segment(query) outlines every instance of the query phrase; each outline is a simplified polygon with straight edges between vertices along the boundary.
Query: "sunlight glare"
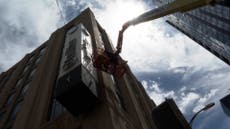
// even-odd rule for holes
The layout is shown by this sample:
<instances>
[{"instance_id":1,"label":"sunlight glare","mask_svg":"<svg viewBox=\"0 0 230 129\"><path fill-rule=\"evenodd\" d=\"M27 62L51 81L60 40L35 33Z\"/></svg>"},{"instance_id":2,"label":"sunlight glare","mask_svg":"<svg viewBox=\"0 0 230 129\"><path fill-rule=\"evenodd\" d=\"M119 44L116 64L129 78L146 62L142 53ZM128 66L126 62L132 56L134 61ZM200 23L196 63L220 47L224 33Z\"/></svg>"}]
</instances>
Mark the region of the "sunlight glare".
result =
<instances>
[{"instance_id":1,"label":"sunlight glare","mask_svg":"<svg viewBox=\"0 0 230 129\"><path fill-rule=\"evenodd\" d=\"M124 34L123 45L121 55L123 59L128 61L128 63L133 71L158 71L177 67L190 66L195 66L198 68L209 66L215 57L206 51L203 51L201 47L196 44L190 39L177 31L167 24L163 18L159 18L159 19L148 22L142 23L131 27L126 30ZM96 18L106 31L111 39L115 48L117 41L118 33L124 23L128 21L153 8L148 7L143 0L106 0L102 3L105 5L103 9L94 9L95 14ZM187 51L193 51L189 57ZM197 60L201 57L205 58L207 60ZM172 36L169 36L169 33L172 33ZM171 32L167 31L171 29ZM193 64L189 63L193 61Z\"/></svg>"},{"instance_id":2,"label":"sunlight glare","mask_svg":"<svg viewBox=\"0 0 230 129\"><path fill-rule=\"evenodd\" d=\"M106 12L102 13L97 13L99 14L97 17L98 21L102 24L109 34L113 42L114 45L117 39L118 32L121 28L124 23L129 20L137 16L146 11L146 7L144 6L143 2L136 0L129 0L125 1L121 0L118 0L114 1L110 1L107 5L104 11Z\"/></svg>"}]
</instances>

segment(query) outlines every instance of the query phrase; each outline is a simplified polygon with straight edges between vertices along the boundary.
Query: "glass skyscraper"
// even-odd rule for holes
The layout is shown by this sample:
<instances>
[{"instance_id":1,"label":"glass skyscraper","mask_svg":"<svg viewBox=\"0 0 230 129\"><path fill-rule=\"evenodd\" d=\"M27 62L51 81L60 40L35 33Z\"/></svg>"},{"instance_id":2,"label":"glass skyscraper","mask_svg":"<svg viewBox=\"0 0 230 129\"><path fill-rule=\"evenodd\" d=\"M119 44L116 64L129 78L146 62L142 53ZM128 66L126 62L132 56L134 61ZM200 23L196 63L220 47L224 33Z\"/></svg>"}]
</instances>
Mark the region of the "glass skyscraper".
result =
<instances>
[{"instance_id":1,"label":"glass skyscraper","mask_svg":"<svg viewBox=\"0 0 230 129\"><path fill-rule=\"evenodd\" d=\"M167 22L188 36L212 53L228 64L230 64L230 8L229 4L230 2L226 0L224 0L214 5L211 5L203 7L184 13L176 13L172 15L171 15L167 18ZM160 6L169 2L171 2L174 0L154 0L154 2L158 4Z\"/></svg>"},{"instance_id":2,"label":"glass skyscraper","mask_svg":"<svg viewBox=\"0 0 230 129\"><path fill-rule=\"evenodd\" d=\"M221 104L222 107L224 112L230 117L230 94L224 97L220 100Z\"/></svg>"}]
</instances>

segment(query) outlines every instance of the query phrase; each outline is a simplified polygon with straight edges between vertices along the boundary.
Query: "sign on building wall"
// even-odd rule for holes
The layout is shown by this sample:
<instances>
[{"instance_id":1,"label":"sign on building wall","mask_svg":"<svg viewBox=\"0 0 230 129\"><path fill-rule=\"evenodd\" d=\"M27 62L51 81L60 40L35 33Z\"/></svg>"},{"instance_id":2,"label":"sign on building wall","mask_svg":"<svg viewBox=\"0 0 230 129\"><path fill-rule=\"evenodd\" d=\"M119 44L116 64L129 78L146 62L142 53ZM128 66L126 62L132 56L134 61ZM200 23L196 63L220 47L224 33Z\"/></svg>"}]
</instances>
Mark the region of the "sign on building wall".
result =
<instances>
[{"instance_id":1,"label":"sign on building wall","mask_svg":"<svg viewBox=\"0 0 230 129\"><path fill-rule=\"evenodd\" d=\"M68 73L75 68L82 64L83 65L88 69L91 70L92 75L94 70L93 70L91 58L92 58L92 50L91 39L89 34L82 24L80 24L73 27L66 33L66 37L62 54L62 58L61 58L59 74L58 78L60 78Z\"/></svg>"},{"instance_id":2,"label":"sign on building wall","mask_svg":"<svg viewBox=\"0 0 230 129\"><path fill-rule=\"evenodd\" d=\"M97 78L95 72L95 68L93 67L92 60L92 44L90 35L86 29L82 24L78 24L67 31L61 58L58 77L57 80L57 84L56 88L55 95L58 101L68 110L73 114L77 115L81 113L92 107L96 103L97 99L97 86L96 88Z\"/></svg>"}]
</instances>

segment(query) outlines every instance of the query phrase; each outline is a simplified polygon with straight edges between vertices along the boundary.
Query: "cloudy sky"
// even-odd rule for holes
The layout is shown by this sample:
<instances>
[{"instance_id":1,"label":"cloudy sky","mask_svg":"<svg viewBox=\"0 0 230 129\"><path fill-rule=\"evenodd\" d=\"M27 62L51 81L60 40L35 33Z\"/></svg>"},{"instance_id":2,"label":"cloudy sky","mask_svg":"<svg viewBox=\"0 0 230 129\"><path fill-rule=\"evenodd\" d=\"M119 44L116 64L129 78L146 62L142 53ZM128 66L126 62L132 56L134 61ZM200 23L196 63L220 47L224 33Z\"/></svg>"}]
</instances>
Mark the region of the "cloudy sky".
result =
<instances>
[{"instance_id":1,"label":"cloudy sky","mask_svg":"<svg viewBox=\"0 0 230 129\"><path fill-rule=\"evenodd\" d=\"M193 41L166 23L164 17L150 22L131 27L125 32L123 51L121 54L124 59L127 60L129 65L137 77L142 83L151 98L158 104L162 103L166 97L174 98L178 106L188 121L193 114L207 104L214 101L217 105L208 111L204 112L198 116L193 125L194 129L229 129L230 125L229 118L223 111L219 103L219 99L230 93L230 67L198 45ZM52 0L42 0L38 1L24 0L12 0L8 1L0 0L0 36L1 40L0 47L0 72L4 71L20 60L26 54L47 40L50 34L65 23L76 16L87 7L91 8L99 22L107 32L115 44L118 32L124 22L152 8L157 7L149 0L64 0L60 0L56 2Z\"/></svg>"}]
</instances>

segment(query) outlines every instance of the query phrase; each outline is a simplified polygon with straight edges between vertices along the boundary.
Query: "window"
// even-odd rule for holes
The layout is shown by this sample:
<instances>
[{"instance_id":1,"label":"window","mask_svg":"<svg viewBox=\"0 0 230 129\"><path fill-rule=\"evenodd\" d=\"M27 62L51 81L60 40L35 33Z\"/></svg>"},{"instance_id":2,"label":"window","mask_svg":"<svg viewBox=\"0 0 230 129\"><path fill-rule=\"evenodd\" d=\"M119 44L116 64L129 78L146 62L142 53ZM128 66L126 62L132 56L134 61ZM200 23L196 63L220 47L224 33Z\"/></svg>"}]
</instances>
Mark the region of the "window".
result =
<instances>
[{"instance_id":1,"label":"window","mask_svg":"<svg viewBox=\"0 0 230 129\"><path fill-rule=\"evenodd\" d=\"M11 76L15 75L16 71L16 66L15 66L12 71L11 75L9 76Z\"/></svg>"},{"instance_id":2,"label":"window","mask_svg":"<svg viewBox=\"0 0 230 129\"><path fill-rule=\"evenodd\" d=\"M33 62L34 58L34 55L32 55L29 60L28 63L28 64Z\"/></svg>"},{"instance_id":3,"label":"window","mask_svg":"<svg viewBox=\"0 0 230 129\"><path fill-rule=\"evenodd\" d=\"M44 54L46 48L44 46L40 51L38 56L37 57L36 61L35 62L35 66L37 66L41 59L43 54Z\"/></svg>"},{"instance_id":4,"label":"window","mask_svg":"<svg viewBox=\"0 0 230 129\"><path fill-rule=\"evenodd\" d=\"M32 70L29 76L34 76L35 72L36 72L36 68Z\"/></svg>"},{"instance_id":5,"label":"window","mask_svg":"<svg viewBox=\"0 0 230 129\"><path fill-rule=\"evenodd\" d=\"M5 85L12 75L14 75L16 70L15 71L16 67L16 66L13 68L11 69L13 70L9 71L11 72L6 75L4 76L6 77L3 77L0 83L0 88L1 86L0 90L0 92L3 87L4 85L5 87Z\"/></svg>"},{"instance_id":6,"label":"window","mask_svg":"<svg viewBox=\"0 0 230 129\"><path fill-rule=\"evenodd\" d=\"M33 77L36 71L36 68L34 68L30 73L28 79L29 81L32 80Z\"/></svg>"},{"instance_id":7,"label":"window","mask_svg":"<svg viewBox=\"0 0 230 129\"><path fill-rule=\"evenodd\" d=\"M6 75L5 76L2 72L0 75L2 75L2 78L0 78L0 82L5 79Z\"/></svg>"},{"instance_id":8,"label":"window","mask_svg":"<svg viewBox=\"0 0 230 129\"><path fill-rule=\"evenodd\" d=\"M24 86L20 94L19 98L24 98L24 97L26 94L29 88L30 84L30 82L27 82Z\"/></svg>"},{"instance_id":9,"label":"window","mask_svg":"<svg viewBox=\"0 0 230 129\"><path fill-rule=\"evenodd\" d=\"M5 111L1 111L0 114L0 124L3 119L4 115L6 111L4 110Z\"/></svg>"},{"instance_id":10,"label":"window","mask_svg":"<svg viewBox=\"0 0 230 129\"><path fill-rule=\"evenodd\" d=\"M20 80L18 80L14 88L15 89L17 89L21 84L23 80L23 77L21 77Z\"/></svg>"},{"instance_id":11,"label":"window","mask_svg":"<svg viewBox=\"0 0 230 129\"><path fill-rule=\"evenodd\" d=\"M19 112L22 104L22 101L18 101L20 102L17 102L12 111L8 119L6 126L7 129L10 129L11 128L16 117L18 112Z\"/></svg>"},{"instance_id":12,"label":"window","mask_svg":"<svg viewBox=\"0 0 230 129\"><path fill-rule=\"evenodd\" d=\"M5 102L5 107L7 107L7 106L11 104L9 103L12 103L14 97L16 92L15 91L10 94L10 95L7 99L6 104Z\"/></svg>"},{"instance_id":13,"label":"window","mask_svg":"<svg viewBox=\"0 0 230 129\"><path fill-rule=\"evenodd\" d=\"M2 79L0 83L0 92L3 88L3 87L7 81L8 81L9 77L8 75L5 75Z\"/></svg>"},{"instance_id":14,"label":"window","mask_svg":"<svg viewBox=\"0 0 230 129\"><path fill-rule=\"evenodd\" d=\"M24 74L28 71L29 67L29 65L26 65L24 69L22 74Z\"/></svg>"},{"instance_id":15,"label":"window","mask_svg":"<svg viewBox=\"0 0 230 129\"><path fill-rule=\"evenodd\" d=\"M67 110L55 99L53 99L53 102L51 112L50 120L53 120L59 116L64 112Z\"/></svg>"},{"instance_id":16,"label":"window","mask_svg":"<svg viewBox=\"0 0 230 129\"><path fill-rule=\"evenodd\" d=\"M41 57L38 57L36 61L35 62L35 66L37 66L41 59Z\"/></svg>"},{"instance_id":17,"label":"window","mask_svg":"<svg viewBox=\"0 0 230 129\"><path fill-rule=\"evenodd\" d=\"M44 53L46 49L44 46L40 51L38 57L41 57Z\"/></svg>"}]
</instances>

